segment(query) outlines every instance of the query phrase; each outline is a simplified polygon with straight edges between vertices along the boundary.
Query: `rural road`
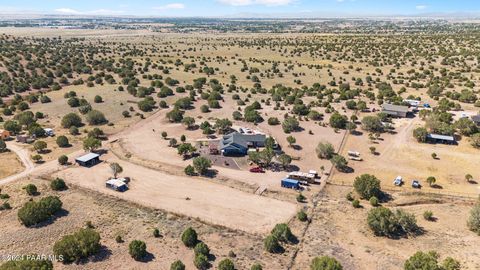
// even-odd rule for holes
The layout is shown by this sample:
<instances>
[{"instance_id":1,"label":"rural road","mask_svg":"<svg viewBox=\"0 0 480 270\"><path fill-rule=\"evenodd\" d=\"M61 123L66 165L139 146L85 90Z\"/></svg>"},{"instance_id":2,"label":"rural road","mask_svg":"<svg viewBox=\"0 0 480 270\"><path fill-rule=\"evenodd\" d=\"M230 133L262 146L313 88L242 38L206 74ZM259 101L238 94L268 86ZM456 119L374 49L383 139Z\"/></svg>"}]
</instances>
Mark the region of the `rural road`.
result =
<instances>
[{"instance_id":1,"label":"rural road","mask_svg":"<svg viewBox=\"0 0 480 270\"><path fill-rule=\"evenodd\" d=\"M0 185L5 184L12 182L16 180L27 176L34 171L35 167L34 163L33 163L27 150L19 146L12 142L7 142L7 148L9 149L16 154L25 167L24 171L17 174L6 177L7 178L0 179Z\"/></svg>"}]
</instances>

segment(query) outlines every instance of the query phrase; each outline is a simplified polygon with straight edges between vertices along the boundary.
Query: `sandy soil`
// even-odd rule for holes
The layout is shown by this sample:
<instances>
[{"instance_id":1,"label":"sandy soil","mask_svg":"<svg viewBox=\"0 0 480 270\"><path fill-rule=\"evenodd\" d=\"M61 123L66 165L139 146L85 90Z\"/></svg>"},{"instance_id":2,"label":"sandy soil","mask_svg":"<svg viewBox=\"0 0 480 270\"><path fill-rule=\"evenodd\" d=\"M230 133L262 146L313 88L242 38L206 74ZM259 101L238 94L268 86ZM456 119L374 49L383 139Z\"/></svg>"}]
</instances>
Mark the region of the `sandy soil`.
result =
<instances>
[{"instance_id":1,"label":"sandy soil","mask_svg":"<svg viewBox=\"0 0 480 270\"><path fill-rule=\"evenodd\" d=\"M0 211L0 225L2 229L0 236L0 254L28 254L32 253L50 255L55 242L65 235L70 234L85 226L86 221L91 221L101 236L102 249L99 254L79 264L64 265L60 263L55 263L54 269L169 269L171 263L178 259L182 260L188 269L195 269L193 262L194 255L192 250L185 247L179 238L184 230L190 226L196 230L200 240L206 243L210 248L213 257L211 264L215 266L232 251L237 255L232 259L238 269L249 269L254 262L260 262L267 269L285 269L291 254L288 250L283 256L276 256L263 252L262 237L238 231L229 230L222 227L210 226L190 218L170 214L157 210L152 210L109 196L71 186L69 190L61 192L51 192L48 181L36 179L19 181L4 188L3 192L12 196L9 200L14 209L6 211ZM17 209L31 198L21 188L28 183L33 183L37 185L42 196L53 195L60 196L66 214L57 218L47 225L36 228L26 228L18 223L17 216ZM134 261L128 253L128 243L136 239L146 241L150 259L147 263ZM152 232L154 228L158 228L161 233L161 238L154 238ZM125 242L121 243L116 243L114 238L120 234Z\"/></svg>"},{"instance_id":2,"label":"sandy soil","mask_svg":"<svg viewBox=\"0 0 480 270\"><path fill-rule=\"evenodd\" d=\"M16 174L20 172L24 169L22 162L18 159L17 155L13 152L3 152L5 153L0 153L0 179Z\"/></svg>"},{"instance_id":3,"label":"sandy soil","mask_svg":"<svg viewBox=\"0 0 480 270\"><path fill-rule=\"evenodd\" d=\"M394 178L399 175L403 177L406 183L401 190L412 190L410 184L412 179L419 179L424 185L423 191L429 192L446 193L457 195L476 197L480 194L480 188L475 184L465 182L465 173L471 173L475 180L479 178L478 169L480 165L480 159L478 159L478 150L471 147L467 138L460 141L458 146L437 144L418 144L411 134L416 127L421 126L423 122L418 117L413 119L398 119L394 120L397 134L383 134L380 141L371 144L367 134L360 136L349 136L343 154L350 150L358 151L362 154L363 162L350 162L355 172L351 174L335 174L333 181L337 183L351 184L356 176L366 173L374 174L380 179L385 188L394 188L393 183ZM425 179L431 175L437 178L437 188L429 187ZM372 155L368 149L372 146L376 147L377 155ZM436 153L439 159L432 159L431 154Z\"/></svg>"},{"instance_id":4,"label":"sandy soil","mask_svg":"<svg viewBox=\"0 0 480 270\"><path fill-rule=\"evenodd\" d=\"M220 225L253 233L264 233L270 230L275 224L287 221L296 213L296 205L290 203L246 193L226 186L194 178L174 176L120 161L121 165L124 169L124 175L134 178L130 185L130 190L124 193L119 193L105 189L105 181L112 175L106 162L89 169L76 167L58 173L59 176L74 184L141 204L147 206L162 209L167 211L200 219L209 223ZM103 156L102 159L111 162L119 162L113 156Z\"/></svg>"},{"instance_id":5,"label":"sandy soil","mask_svg":"<svg viewBox=\"0 0 480 270\"><path fill-rule=\"evenodd\" d=\"M316 256L328 255L333 256L340 260L346 270L369 270L376 269L401 270L405 260L419 250L425 251L434 250L440 253L441 260L450 256L460 261L463 269L478 269L480 265L478 258L479 252L471 248L480 244L480 238L474 233L468 230L466 223L471 206L470 202L457 201L438 199L439 203L433 203L431 198L394 194L395 200L386 207L398 207L415 214L418 223L426 233L416 237L393 239L375 237L366 224L367 211L372 207L366 202L362 202L363 208L355 210L345 198L345 194L351 189L328 185L318 207L315 212L313 220L305 236L293 269L307 269L311 259ZM437 219L433 222L424 220L422 215L425 210L431 210Z\"/></svg>"}]
</instances>

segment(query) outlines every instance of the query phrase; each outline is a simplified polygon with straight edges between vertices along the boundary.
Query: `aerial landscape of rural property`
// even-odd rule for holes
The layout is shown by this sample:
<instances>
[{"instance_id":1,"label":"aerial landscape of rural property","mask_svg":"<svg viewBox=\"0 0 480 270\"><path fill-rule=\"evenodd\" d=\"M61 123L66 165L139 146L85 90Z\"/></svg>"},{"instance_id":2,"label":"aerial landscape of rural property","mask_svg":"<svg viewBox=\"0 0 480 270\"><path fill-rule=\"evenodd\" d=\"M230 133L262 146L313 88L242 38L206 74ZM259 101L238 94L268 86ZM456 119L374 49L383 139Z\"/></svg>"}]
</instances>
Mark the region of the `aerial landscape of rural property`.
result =
<instances>
[{"instance_id":1,"label":"aerial landscape of rural property","mask_svg":"<svg viewBox=\"0 0 480 270\"><path fill-rule=\"evenodd\" d=\"M0 1L0 270L102 269L229 270L480 270L480 188L480 2L465 0L387 1L363 0L212 0L62 1Z\"/></svg>"}]
</instances>

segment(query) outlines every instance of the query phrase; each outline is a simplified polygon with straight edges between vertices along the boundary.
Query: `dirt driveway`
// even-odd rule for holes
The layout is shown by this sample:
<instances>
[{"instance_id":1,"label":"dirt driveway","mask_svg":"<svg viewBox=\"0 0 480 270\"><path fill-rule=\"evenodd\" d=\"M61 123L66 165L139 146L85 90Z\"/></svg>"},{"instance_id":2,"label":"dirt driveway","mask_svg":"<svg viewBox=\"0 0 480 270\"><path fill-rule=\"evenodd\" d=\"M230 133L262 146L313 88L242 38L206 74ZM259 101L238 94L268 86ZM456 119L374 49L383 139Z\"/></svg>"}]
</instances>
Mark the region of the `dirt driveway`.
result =
<instances>
[{"instance_id":1,"label":"dirt driveway","mask_svg":"<svg viewBox=\"0 0 480 270\"><path fill-rule=\"evenodd\" d=\"M116 160L111 156L102 156L103 160L120 163L124 170L123 175L133 178L128 191L124 193L115 192L105 188L105 182L111 175L108 163L104 162L92 168L75 167L59 172L58 176L63 178L67 181L83 187L95 190L150 207L162 209L174 213L198 218L209 223L226 226L233 229L237 229L251 233L265 233L272 229L277 223L285 222L295 215L297 208L295 204L256 195L237 190L226 186L194 178L174 176L129 163Z\"/></svg>"}]
</instances>

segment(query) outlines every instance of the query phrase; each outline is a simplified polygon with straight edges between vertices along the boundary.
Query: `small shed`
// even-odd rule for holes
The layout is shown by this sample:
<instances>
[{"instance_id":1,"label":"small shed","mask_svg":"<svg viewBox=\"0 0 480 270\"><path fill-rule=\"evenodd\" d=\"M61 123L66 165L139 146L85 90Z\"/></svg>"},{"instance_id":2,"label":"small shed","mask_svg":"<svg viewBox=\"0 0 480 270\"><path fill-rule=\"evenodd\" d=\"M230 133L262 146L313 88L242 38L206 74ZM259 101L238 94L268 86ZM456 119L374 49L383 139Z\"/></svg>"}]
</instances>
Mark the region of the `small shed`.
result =
<instances>
[{"instance_id":1,"label":"small shed","mask_svg":"<svg viewBox=\"0 0 480 270\"><path fill-rule=\"evenodd\" d=\"M93 153L89 153L85 155L77 158L76 159L77 164L84 167L91 167L99 163L100 163L100 155Z\"/></svg>"},{"instance_id":2,"label":"small shed","mask_svg":"<svg viewBox=\"0 0 480 270\"><path fill-rule=\"evenodd\" d=\"M124 192L128 189L128 185L123 181L119 179L111 179L106 182L106 187L112 189L116 191L123 192Z\"/></svg>"},{"instance_id":3,"label":"small shed","mask_svg":"<svg viewBox=\"0 0 480 270\"><path fill-rule=\"evenodd\" d=\"M456 141L454 137L452 136L443 135L435 134L428 134L427 137L427 141L431 142L432 143L452 144L456 144Z\"/></svg>"},{"instance_id":4,"label":"small shed","mask_svg":"<svg viewBox=\"0 0 480 270\"><path fill-rule=\"evenodd\" d=\"M390 104L383 104L382 108L382 112L387 114L388 115L395 117L403 118L407 117L408 113L409 113L409 109L407 106L403 106Z\"/></svg>"},{"instance_id":5,"label":"small shed","mask_svg":"<svg viewBox=\"0 0 480 270\"><path fill-rule=\"evenodd\" d=\"M9 138L10 138L11 135L9 131L2 129L0 129L0 138L1 140L5 140Z\"/></svg>"},{"instance_id":6,"label":"small shed","mask_svg":"<svg viewBox=\"0 0 480 270\"><path fill-rule=\"evenodd\" d=\"M32 137L27 135L17 135L16 137L16 141L21 143L25 143L28 144L33 142L36 140Z\"/></svg>"}]
</instances>

